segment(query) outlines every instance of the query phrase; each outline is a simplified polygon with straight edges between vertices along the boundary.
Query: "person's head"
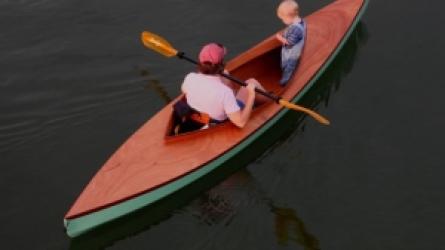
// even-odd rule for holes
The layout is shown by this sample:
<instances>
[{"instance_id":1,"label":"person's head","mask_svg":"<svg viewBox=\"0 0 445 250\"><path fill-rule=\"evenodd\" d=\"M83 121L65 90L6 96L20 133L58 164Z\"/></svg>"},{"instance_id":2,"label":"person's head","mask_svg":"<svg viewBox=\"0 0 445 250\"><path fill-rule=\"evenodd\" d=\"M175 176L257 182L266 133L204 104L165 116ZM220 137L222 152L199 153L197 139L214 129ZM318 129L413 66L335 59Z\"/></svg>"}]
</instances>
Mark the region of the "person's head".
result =
<instances>
[{"instance_id":1,"label":"person's head","mask_svg":"<svg viewBox=\"0 0 445 250\"><path fill-rule=\"evenodd\" d=\"M220 44L216 43L209 43L202 48L199 54L199 62L198 69L201 73L206 74L217 74L223 72L224 68L224 57L226 53L225 47Z\"/></svg>"},{"instance_id":2,"label":"person's head","mask_svg":"<svg viewBox=\"0 0 445 250\"><path fill-rule=\"evenodd\" d=\"M283 0L279 5L277 9L277 16L282 20L284 24L288 25L292 24L296 17L299 16L299 6L297 2L293 0Z\"/></svg>"}]
</instances>

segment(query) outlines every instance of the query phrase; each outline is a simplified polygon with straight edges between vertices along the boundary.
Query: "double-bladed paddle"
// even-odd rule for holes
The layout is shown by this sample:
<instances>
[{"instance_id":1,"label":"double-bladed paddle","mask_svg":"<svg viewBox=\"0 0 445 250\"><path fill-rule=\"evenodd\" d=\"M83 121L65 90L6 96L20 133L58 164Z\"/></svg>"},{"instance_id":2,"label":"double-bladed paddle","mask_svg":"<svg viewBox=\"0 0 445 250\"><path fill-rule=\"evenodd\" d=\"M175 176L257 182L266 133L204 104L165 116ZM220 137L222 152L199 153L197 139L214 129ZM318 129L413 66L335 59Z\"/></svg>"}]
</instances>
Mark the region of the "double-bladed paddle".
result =
<instances>
[{"instance_id":1,"label":"double-bladed paddle","mask_svg":"<svg viewBox=\"0 0 445 250\"><path fill-rule=\"evenodd\" d=\"M141 35L142 43L147 47L167 57L171 57L176 56L181 59L184 59L194 64L198 64L198 62L186 56L185 56L184 52L180 52L174 48L170 43L163 38L157 35L147 31L143 31ZM328 120L319 114L311 110L301 106L292 103L280 97L264 91L255 87L256 92L273 100L277 103L284 107L298 111L303 112L309 115L319 122L325 125L329 125L330 123ZM242 86L246 86L246 83L228 74L219 73L224 77Z\"/></svg>"}]
</instances>

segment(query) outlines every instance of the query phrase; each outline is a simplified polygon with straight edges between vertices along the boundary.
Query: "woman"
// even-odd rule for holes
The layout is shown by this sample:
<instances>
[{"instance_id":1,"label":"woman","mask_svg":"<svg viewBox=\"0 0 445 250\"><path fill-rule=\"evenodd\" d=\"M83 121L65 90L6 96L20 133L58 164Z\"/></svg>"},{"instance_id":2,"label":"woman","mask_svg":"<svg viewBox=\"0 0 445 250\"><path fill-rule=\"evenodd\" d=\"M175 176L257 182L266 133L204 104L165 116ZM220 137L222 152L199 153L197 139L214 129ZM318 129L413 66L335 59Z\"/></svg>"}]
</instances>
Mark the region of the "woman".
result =
<instances>
[{"instance_id":1,"label":"woman","mask_svg":"<svg viewBox=\"0 0 445 250\"><path fill-rule=\"evenodd\" d=\"M240 128L244 127L249 119L255 100L255 87L263 89L259 82L254 79L250 79L246 81L248 85L239 89L235 96L235 91L231 87L231 83L220 75L224 71L224 57L226 53L226 49L222 45L214 43L210 43L203 47L199 55L199 61L198 72L189 73L185 78L181 88L185 96L187 104L193 109L202 114L207 115L210 119L210 123L219 123L229 119L235 125ZM258 98L260 102L264 100Z\"/></svg>"}]
</instances>

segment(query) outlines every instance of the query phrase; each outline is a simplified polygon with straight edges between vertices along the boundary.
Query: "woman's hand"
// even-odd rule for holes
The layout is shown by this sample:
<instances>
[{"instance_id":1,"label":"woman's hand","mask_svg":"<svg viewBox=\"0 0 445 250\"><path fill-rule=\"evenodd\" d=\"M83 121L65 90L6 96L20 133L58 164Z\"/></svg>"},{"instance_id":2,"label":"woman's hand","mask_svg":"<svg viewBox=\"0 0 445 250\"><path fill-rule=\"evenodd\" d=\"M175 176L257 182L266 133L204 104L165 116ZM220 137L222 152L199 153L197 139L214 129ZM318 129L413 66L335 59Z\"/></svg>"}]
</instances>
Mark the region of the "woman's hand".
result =
<instances>
[{"instance_id":1,"label":"woman's hand","mask_svg":"<svg viewBox=\"0 0 445 250\"><path fill-rule=\"evenodd\" d=\"M255 94L255 87L260 84L256 79L252 78L251 78L247 80L246 81L247 85L246 88L249 94L249 96L254 96Z\"/></svg>"}]
</instances>

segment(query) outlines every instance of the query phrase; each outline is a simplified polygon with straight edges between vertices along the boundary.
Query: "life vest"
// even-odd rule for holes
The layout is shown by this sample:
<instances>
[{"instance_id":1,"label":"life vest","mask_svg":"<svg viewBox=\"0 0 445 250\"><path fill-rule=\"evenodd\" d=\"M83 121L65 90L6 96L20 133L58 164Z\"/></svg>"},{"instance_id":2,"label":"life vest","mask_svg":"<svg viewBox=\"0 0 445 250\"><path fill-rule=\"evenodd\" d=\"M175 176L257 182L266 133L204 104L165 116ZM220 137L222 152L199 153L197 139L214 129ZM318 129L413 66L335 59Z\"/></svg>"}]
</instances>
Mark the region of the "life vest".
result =
<instances>
[{"instance_id":1,"label":"life vest","mask_svg":"<svg viewBox=\"0 0 445 250\"><path fill-rule=\"evenodd\" d=\"M185 98L182 98L173 105L174 121L174 134L177 134L191 131L200 129L207 125L208 126L212 120L208 114L203 112L200 112L194 109L189 105Z\"/></svg>"}]
</instances>

